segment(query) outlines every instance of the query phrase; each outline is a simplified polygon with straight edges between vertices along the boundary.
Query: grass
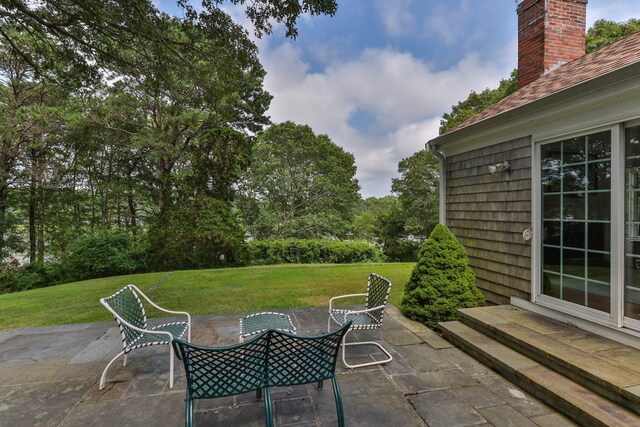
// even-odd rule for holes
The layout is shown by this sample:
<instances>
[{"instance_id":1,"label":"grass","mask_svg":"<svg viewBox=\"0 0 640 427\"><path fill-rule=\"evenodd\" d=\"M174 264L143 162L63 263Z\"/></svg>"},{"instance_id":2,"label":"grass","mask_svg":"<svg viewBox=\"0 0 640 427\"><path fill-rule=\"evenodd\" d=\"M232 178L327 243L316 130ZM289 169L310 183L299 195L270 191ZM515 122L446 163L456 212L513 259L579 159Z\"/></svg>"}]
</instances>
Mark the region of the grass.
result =
<instances>
[{"instance_id":1,"label":"grass","mask_svg":"<svg viewBox=\"0 0 640 427\"><path fill-rule=\"evenodd\" d=\"M99 302L99 298L110 295L126 284L133 283L160 305L169 309L188 311L191 315L252 312L293 308L327 306L330 298L337 295L365 292L368 273L374 272L388 278L393 284L389 302L398 306L414 263L378 263L374 264L361 264L283 265L205 270L177 271L167 277L167 273L154 273L104 278L66 284L16 293L0 295L0 330L25 327L105 321L114 319ZM165 279L155 290L146 291L163 278ZM158 312L150 312L150 317L157 316Z\"/></svg>"}]
</instances>

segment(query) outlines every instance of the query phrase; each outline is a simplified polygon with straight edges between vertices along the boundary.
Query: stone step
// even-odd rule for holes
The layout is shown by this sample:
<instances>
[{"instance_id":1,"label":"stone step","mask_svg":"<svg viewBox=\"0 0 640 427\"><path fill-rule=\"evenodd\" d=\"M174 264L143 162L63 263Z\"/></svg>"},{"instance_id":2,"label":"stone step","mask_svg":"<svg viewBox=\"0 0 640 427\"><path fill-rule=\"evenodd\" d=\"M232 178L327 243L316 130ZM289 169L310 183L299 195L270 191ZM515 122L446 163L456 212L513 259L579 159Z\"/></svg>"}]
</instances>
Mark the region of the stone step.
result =
<instances>
[{"instance_id":1,"label":"stone step","mask_svg":"<svg viewBox=\"0 0 640 427\"><path fill-rule=\"evenodd\" d=\"M462 322L485 335L490 337L581 385L640 414L640 351L596 335L575 327L520 308L507 305L460 310Z\"/></svg>"},{"instance_id":2,"label":"stone step","mask_svg":"<svg viewBox=\"0 0 640 427\"><path fill-rule=\"evenodd\" d=\"M460 322L444 322L439 324L440 329L447 340L497 372L515 384L566 415L581 425L596 426L640 426L640 416L632 411L598 394L508 347L474 329Z\"/></svg>"}]
</instances>

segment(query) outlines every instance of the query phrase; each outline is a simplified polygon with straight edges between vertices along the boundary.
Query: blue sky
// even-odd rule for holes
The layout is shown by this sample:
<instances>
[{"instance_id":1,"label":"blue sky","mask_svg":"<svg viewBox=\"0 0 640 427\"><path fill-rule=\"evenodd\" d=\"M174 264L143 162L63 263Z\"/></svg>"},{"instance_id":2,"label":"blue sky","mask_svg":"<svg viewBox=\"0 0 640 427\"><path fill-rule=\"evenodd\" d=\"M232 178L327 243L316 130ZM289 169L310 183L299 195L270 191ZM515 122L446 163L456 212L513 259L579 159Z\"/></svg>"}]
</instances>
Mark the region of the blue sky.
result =
<instances>
[{"instance_id":1,"label":"blue sky","mask_svg":"<svg viewBox=\"0 0 640 427\"><path fill-rule=\"evenodd\" d=\"M274 96L269 113L273 123L288 121L310 125L316 133L326 134L336 143L355 156L362 197L390 195L392 178L397 176L397 162L423 148L426 141L437 136L440 117L459 101L465 99L471 91L497 87L500 79L508 77L517 64L517 21L515 0L339 0L338 13L333 17L303 17L299 22L299 35L296 40L286 39L282 28L277 28L271 36L254 40L260 49L260 59L266 71L265 88ZM618 22L640 17L640 0L589 0L587 7L587 29L596 19L606 19ZM250 24L240 8L228 6L229 13L253 34ZM157 3L163 9L174 1L162 0Z\"/></svg>"}]
</instances>

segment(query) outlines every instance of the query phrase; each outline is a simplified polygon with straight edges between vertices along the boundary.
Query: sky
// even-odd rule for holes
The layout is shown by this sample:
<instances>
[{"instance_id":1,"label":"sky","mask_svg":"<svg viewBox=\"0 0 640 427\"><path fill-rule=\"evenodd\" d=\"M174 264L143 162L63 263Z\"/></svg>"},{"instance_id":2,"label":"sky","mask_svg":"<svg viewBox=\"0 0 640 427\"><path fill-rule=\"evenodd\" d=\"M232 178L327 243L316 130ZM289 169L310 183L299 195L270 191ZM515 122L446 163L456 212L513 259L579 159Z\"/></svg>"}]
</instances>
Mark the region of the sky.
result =
<instances>
[{"instance_id":1,"label":"sky","mask_svg":"<svg viewBox=\"0 0 640 427\"><path fill-rule=\"evenodd\" d=\"M282 27L276 27L272 35L258 39L254 37L250 23L239 7L224 6L234 19L247 28L260 51L259 58L267 73L263 85L273 98L268 114L274 123L290 121L311 126L315 133L328 135L332 141L355 156L362 197L381 197L391 193L391 179L399 176L397 169L399 161L422 149L427 141L437 136L440 119L456 103L467 98L470 92L493 88L517 66L517 21L516 0L340 0L335 16L303 16L298 23L299 36L294 40L286 38ZM589 0L587 7L587 28L600 18L620 22L640 17L640 0ZM173 0L157 0L159 8L165 10Z\"/></svg>"}]
</instances>

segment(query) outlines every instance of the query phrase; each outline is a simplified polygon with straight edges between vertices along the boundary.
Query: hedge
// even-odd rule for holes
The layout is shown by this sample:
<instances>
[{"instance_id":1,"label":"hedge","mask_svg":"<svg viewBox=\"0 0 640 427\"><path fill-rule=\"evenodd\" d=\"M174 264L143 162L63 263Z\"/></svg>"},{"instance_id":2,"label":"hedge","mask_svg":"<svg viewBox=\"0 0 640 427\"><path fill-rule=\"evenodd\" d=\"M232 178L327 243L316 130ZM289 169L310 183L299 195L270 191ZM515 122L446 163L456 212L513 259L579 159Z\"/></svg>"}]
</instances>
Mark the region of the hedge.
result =
<instances>
[{"instance_id":1,"label":"hedge","mask_svg":"<svg viewBox=\"0 0 640 427\"><path fill-rule=\"evenodd\" d=\"M290 263L298 263L302 264L313 263L352 263L381 262L383 257L382 251L368 242L354 241L312 240L294 239L283 239L279 240L261 240L248 242L248 264L253 265L264 265Z\"/></svg>"}]
</instances>

